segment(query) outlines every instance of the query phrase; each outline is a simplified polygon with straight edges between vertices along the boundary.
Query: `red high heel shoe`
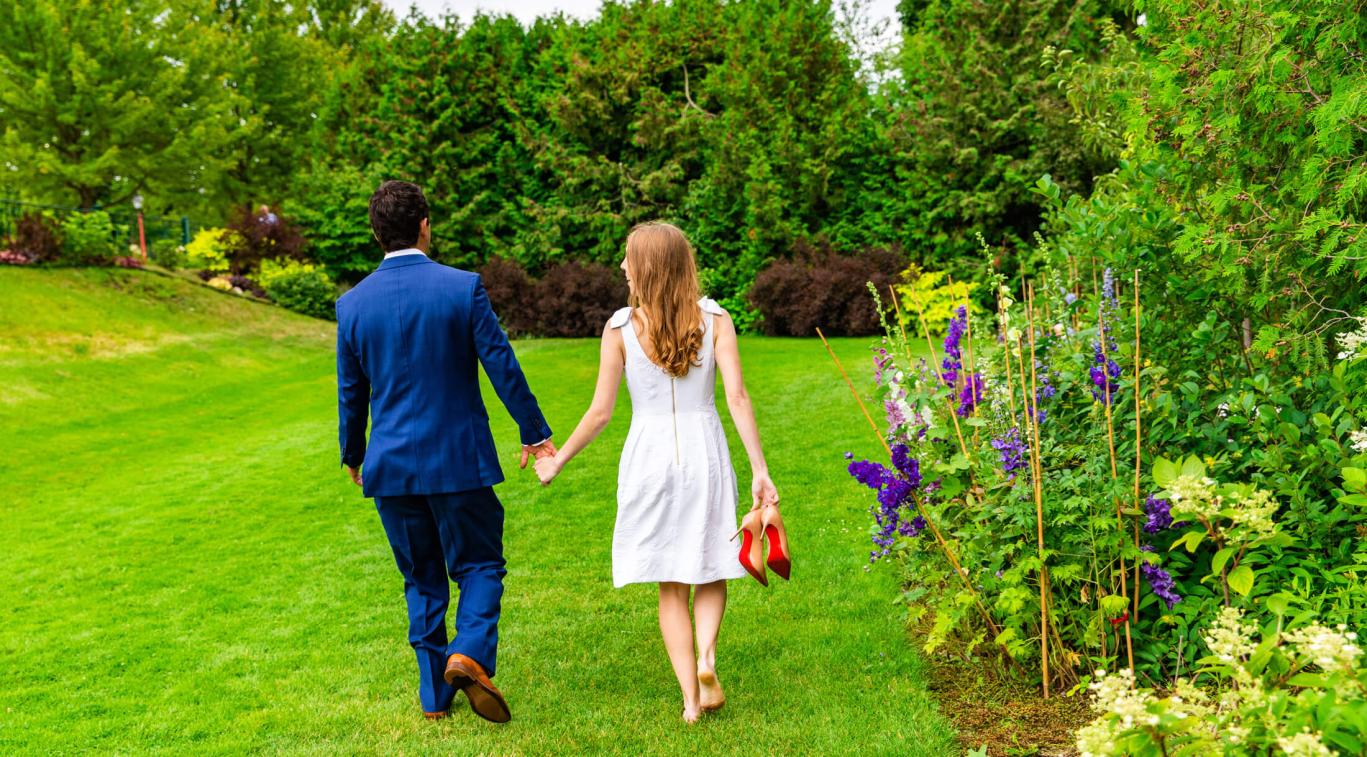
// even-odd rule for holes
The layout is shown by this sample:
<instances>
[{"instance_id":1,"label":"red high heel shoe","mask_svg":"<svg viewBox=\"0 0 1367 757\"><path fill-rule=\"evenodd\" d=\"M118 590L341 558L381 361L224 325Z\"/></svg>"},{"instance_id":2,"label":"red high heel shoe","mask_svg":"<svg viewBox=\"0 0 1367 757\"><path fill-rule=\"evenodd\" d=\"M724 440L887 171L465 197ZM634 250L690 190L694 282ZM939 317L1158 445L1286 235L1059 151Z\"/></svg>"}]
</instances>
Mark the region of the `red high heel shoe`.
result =
<instances>
[{"instance_id":1,"label":"red high heel shoe","mask_svg":"<svg viewBox=\"0 0 1367 757\"><path fill-rule=\"evenodd\" d=\"M762 551L762 533L761 512L757 510L752 510L743 517L739 528L730 540L734 541L737 535L743 535L739 555L739 562L760 584L767 587L768 582L764 566Z\"/></svg>"},{"instance_id":2,"label":"red high heel shoe","mask_svg":"<svg viewBox=\"0 0 1367 757\"><path fill-rule=\"evenodd\" d=\"M769 551L767 559L768 568L785 580L790 580L791 557L783 521L777 505L770 503L761 510L761 524L765 537L769 544Z\"/></svg>"}]
</instances>

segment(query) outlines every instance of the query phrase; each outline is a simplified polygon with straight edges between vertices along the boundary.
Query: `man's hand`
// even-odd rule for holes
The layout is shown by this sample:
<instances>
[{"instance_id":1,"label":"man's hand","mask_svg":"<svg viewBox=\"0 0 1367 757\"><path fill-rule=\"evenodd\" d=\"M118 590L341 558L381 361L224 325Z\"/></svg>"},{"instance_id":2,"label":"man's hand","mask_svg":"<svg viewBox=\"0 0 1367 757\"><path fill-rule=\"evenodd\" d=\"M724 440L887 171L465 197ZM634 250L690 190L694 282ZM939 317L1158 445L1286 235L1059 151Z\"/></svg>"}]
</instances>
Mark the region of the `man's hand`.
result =
<instances>
[{"instance_id":1,"label":"man's hand","mask_svg":"<svg viewBox=\"0 0 1367 757\"><path fill-rule=\"evenodd\" d=\"M354 484L362 487L363 481L360 467L346 466L350 477Z\"/></svg>"},{"instance_id":2,"label":"man's hand","mask_svg":"<svg viewBox=\"0 0 1367 757\"><path fill-rule=\"evenodd\" d=\"M556 454L557 450L551 439L548 439L537 445L524 445L522 449L519 468L525 470L530 456L539 460L546 457L552 457Z\"/></svg>"}]
</instances>

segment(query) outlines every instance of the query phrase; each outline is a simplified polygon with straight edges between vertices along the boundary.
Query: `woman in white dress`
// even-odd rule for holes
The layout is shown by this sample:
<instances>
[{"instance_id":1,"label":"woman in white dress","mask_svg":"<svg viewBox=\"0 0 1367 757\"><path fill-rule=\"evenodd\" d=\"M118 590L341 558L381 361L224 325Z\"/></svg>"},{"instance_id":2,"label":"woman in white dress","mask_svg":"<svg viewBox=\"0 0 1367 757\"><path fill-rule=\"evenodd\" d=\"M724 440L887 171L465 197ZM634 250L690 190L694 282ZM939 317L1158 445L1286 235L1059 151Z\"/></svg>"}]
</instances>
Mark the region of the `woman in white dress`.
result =
<instances>
[{"instance_id":1,"label":"woman in white dress","mask_svg":"<svg viewBox=\"0 0 1367 757\"><path fill-rule=\"evenodd\" d=\"M695 722L702 712L719 709L725 700L716 672L716 644L726 600L726 581L750 573L767 585L760 549L764 535L770 537L769 567L787 579L789 554L777 508L778 496L767 470L751 404L743 383L735 328L728 314L713 301L701 298L692 248L679 228L663 223L638 225L628 236L623 266L630 288L632 307L620 309L608 322L602 335L599 376L591 406L558 454L538 460L535 468L543 484L549 484L569 461L595 438L610 420L624 372L632 401L632 423L623 449L618 480L618 508L612 550L614 584L659 583L659 619L665 646L682 691L684 721ZM731 415L749 458L752 472L752 507L740 532L736 531L737 483L714 398L715 372L720 367ZM730 542L734 533L745 533L740 558ZM693 593L693 619L689 613L690 589Z\"/></svg>"}]
</instances>

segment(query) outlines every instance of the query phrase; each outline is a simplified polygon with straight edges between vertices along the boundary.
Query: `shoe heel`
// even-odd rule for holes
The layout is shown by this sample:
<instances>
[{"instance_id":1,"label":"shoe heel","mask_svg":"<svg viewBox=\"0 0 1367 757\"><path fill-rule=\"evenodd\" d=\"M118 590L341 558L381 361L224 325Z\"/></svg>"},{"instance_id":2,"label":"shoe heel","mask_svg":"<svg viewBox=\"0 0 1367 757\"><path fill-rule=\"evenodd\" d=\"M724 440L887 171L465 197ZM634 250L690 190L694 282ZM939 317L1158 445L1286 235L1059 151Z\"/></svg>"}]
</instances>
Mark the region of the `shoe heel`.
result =
<instances>
[{"instance_id":1,"label":"shoe heel","mask_svg":"<svg viewBox=\"0 0 1367 757\"><path fill-rule=\"evenodd\" d=\"M767 567L780 577L786 581L790 579L791 562L790 557L784 550L784 546L778 531L774 526L770 524L765 531L765 535L770 545L770 551L766 561Z\"/></svg>"},{"instance_id":2,"label":"shoe heel","mask_svg":"<svg viewBox=\"0 0 1367 757\"><path fill-rule=\"evenodd\" d=\"M754 565L750 559L752 547L755 538L752 532L745 530L742 537L742 542L738 559L741 564L751 576L762 585L768 587L768 582L762 564L758 566Z\"/></svg>"}]
</instances>

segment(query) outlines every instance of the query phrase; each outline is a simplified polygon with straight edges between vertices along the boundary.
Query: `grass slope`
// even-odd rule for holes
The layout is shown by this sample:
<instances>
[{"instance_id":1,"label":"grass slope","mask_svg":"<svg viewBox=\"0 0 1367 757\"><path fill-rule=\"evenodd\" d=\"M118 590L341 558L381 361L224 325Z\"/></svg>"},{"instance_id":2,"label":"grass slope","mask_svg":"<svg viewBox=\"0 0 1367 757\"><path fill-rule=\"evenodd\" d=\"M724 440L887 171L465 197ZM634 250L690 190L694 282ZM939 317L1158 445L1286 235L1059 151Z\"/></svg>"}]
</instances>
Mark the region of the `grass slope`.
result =
<instances>
[{"instance_id":1,"label":"grass slope","mask_svg":"<svg viewBox=\"0 0 1367 757\"><path fill-rule=\"evenodd\" d=\"M676 686L658 638L653 587L611 588L609 560L617 457L630 419L626 396L607 432L548 490L515 470L516 433L501 407L490 407L510 481L498 490L508 509L506 548L509 563L498 681L510 698L516 719L505 728L486 724L463 707L448 721L431 725L419 718L412 653L406 645L401 582L371 504L346 481L336 461L332 326L145 272L0 270L0 526L0 660L0 753L136 752L141 753L530 753L581 751L633 753L874 753L942 755L955 751L953 736L925 692L922 664L906 641L890 571L865 572L867 499L842 473L844 450L869 451L874 442L817 341L745 338L741 345L775 480L782 491L795 554L794 581L764 590L752 581L735 582L718 658L729 706L693 729L679 723ZM560 439L569 432L591 395L597 348L591 340L519 342L517 351ZM863 340L842 340L836 348L849 363L863 360ZM732 448L745 481L744 455L733 435Z\"/></svg>"}]
</instances>

